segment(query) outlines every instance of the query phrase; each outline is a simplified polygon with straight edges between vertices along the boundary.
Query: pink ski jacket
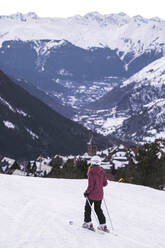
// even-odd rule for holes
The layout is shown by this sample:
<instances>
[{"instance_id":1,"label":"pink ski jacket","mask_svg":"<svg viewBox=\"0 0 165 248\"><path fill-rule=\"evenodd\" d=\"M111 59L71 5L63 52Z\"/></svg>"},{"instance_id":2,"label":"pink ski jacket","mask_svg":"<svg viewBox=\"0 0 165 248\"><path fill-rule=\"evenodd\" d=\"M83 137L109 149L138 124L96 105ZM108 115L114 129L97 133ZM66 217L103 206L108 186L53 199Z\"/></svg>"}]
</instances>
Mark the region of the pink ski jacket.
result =
<instances>
[{"instance_id":1,"label":"pink ski jacket","mask_svg":"<svg viewBox=\"0 0 165 248\"><path fill-rule=\"evenodd\" d=\"M88 187L86 191L84 192L88 194L88 198L92 200L96 200L98 201L103 199L103 187L107 185L108 184L106 176L103 170L100 166L94 166L89 170L88 177Z\"/></svg>"}]
</instances>

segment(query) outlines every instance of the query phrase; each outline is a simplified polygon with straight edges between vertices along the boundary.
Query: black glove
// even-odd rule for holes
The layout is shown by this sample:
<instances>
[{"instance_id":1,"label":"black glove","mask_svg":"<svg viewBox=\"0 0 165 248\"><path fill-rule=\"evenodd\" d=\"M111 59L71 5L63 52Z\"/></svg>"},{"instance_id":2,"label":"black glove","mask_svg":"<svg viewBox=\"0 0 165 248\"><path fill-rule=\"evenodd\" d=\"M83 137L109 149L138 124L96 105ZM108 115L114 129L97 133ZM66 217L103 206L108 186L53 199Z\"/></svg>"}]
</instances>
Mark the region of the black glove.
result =
<instances>
[{"instance_id":1,"label":"black glove","mask_svg":"<svg viewBox=\"0 0 165 248\"><path fill-rule=\"evenodd\" d=\"M85 192L84 195L85 198L87 198L89 194Z\"/></svg>"}]
</instances>

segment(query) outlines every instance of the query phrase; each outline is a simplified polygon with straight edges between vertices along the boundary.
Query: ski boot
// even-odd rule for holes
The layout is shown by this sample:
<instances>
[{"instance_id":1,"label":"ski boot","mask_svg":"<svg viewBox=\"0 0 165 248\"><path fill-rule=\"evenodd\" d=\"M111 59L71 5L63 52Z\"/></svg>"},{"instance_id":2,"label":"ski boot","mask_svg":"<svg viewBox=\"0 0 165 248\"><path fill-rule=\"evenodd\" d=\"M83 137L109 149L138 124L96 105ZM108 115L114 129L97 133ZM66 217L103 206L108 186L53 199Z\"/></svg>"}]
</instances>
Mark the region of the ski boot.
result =
<instances>
[{"instance_id":1,"label":"ski boot","mask_svg":"<svg viewBox=\"0 0 165 248\"><path fill-rule=\"evenodd\" d=\"M93 226L92 222L84 222L82 226L84 228L88 229L92 231L96 231L95 230Z\"/></svg>"},{"instance_id":2,"label":"ski boot","mask_svg":"<svg viewBox=\"0 0 165 248\"><path fill-rule=\"evenodd\" d=\"M106 224L100 224L100 226L98 226L98 230L100 230L105 232L110 233L110 230L108 229Z\"/></svg>"}]
</instances>

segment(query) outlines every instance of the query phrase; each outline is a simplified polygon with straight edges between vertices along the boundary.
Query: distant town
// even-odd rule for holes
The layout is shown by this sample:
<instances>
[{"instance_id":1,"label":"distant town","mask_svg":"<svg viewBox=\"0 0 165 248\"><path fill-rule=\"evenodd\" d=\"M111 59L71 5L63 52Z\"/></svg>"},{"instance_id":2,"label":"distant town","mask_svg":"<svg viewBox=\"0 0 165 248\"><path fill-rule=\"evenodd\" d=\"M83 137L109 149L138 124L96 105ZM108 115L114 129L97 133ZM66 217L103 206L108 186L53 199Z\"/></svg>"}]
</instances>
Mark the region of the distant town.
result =
<instances>
[{"instance_id":1,"label":"distant town","mask_svg":"<svg viewBox=\"0 0 165 248\"><path fill-rule=\"evenodd\" d=\"M0 173L5 174L22 176L45 177L59 177L59 171L55 170L52 174L53 169L58 166L59 170L63 169L68 162L71 164L72 168L76 168L78 166L84 166L83 163L86 163L86 171L89 166L91 158L96 154L100 156L102 162L100 166L106 171L108 179L115 180L115 176L117 171L125 168L125 170L133 164L137 164L138 162L136 159L138 151L138 147L131 147L129 148L121 144L112 146L104 150L100 151L97 150L97 145L93 136L92 136L87 144L87 151L84 155L80 156L80 155L75 156L71 155L68 156L56 155L53 157L43 157L41 154L36 160L30 161L18 161L12 158L6 157L1 156L0 161ZM160 139L156 141L160 148L160 154L165 154L165 140Z\"/></svg>"}]
</instances>

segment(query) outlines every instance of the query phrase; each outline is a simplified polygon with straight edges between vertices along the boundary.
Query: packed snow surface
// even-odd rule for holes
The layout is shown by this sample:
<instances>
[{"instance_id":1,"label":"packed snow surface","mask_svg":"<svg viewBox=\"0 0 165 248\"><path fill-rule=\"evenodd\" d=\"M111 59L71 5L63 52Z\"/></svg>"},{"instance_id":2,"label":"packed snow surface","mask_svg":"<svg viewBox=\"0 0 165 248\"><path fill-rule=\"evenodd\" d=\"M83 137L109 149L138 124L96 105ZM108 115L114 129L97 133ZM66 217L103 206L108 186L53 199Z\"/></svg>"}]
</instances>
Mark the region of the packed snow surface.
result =
<instances>
[{"instance_id":1,"label":"packed snow surface","mask_svg":"<svg viewBox=\"0 0 165 248\"><path fill-rule=\"evenodd\" d=\"M165 192L156 190L146 187L132 185L120 183L110 182L105 189L105 197L115 231L118 235L95 233L81 228L83 221L83 213L85 201L83 193L87 186L87 180L46 179L4 175L0 175L0 248L7 248L76 248L80 247L85 248L89 247L94 248L142 248L146 247L151 248L165 248L165 223L164 219L165 215ZM97 226L94 216L93 223ZM107 217L108 227L110 228L110 224ZM103 209L107 216L104 204ZM69 222L73 223L71 226Z\"/></svg>"}]
</instances>

